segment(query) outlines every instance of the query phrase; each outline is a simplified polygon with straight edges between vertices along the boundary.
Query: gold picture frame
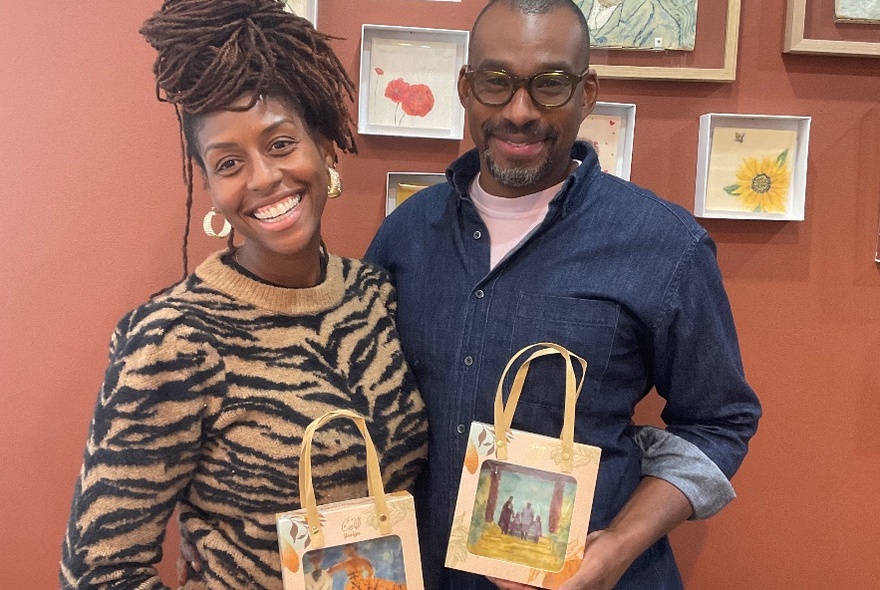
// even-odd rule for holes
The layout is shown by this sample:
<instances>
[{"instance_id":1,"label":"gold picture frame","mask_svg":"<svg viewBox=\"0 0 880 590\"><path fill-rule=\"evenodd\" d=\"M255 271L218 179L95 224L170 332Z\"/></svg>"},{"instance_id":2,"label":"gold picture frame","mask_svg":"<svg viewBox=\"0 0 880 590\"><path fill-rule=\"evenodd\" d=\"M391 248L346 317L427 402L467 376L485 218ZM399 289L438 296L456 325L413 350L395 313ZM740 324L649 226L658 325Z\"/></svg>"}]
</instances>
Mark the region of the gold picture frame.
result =
<instances>
[{"instance_id":1,"label":"gold picture frame","mask_svg":"<svg viewBox=\"0 0 880 590\"><path fill-rule=\"evenodd\" d=\"M698 15L697 31L698 45L694 52L686 52L698 56L704 53L708 53L719 62L719 66L688 65L689 59L679 59L680 65L671 65L677 58L665 58L662 56L681 54L677 51L669 52L661 51L637 52L622 50L595 48L591 50L591 65L597 72L601 78L614 79L644 79L684 81L730 82L735 81L740 21L741 0L709 0L700 4L701 9L707 11ZM701 23L706 23L705 19L711 18L716 14L723 14L725 19L723 26L719 27L719 33L723 31L723 38L717 46L701 52L699 48L700 39L710 38L704 33L701 38ZM610 61L619 60L620 56L632 57L638 52L644 57L647 53L648 62L663 62L661 66L649 63L637 65L599 63L606 52Z\"/></svg>"},{"instance_id":2,"label":"gold picture frame","mask_svg":"<svg viewBox=\"0 0 880 590\"><path fill-rule=\"evenodd\" d=\"M784 47L784 53L801 54L833 55L855 57L880 57L880 42L858 41L834 39L819 39L806 37L806 27L808 3L815 0L788 0L787 6L786 27ZM880 30L880 26L874 25L861 25L871 27L875 30Z\"/></svg>"}]
</instances>

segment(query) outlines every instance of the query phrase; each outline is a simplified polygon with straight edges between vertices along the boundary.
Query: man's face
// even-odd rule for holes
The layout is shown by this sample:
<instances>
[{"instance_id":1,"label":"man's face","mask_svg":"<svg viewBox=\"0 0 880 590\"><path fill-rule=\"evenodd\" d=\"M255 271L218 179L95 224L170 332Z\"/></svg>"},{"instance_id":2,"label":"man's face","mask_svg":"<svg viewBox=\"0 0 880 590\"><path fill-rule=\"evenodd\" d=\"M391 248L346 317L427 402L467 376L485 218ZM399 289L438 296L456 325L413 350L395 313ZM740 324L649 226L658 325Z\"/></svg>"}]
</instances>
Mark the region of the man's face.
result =
<instances>
[{"instance_id":1,"label":"man's face","mask_svg":"<svg viewBox=\"0 0 880 590\"><path fill-rule=\"evenodd\" d=\"M533 193L558 183L567 176L571 162L570 149L576 138L580 124L593 108L598 88L595 72L591 71L578 85L570 101L561 107L547 108L535 104L525 88L519 88L509 102L502 106L487 106L477 101L462 71L458 86L460 100L467 113L469 130L481 157L481 186L496 196L515 197ZM581 53L583 42L576 16L566 9L559 9L543 14L525 14L502 5L495 5L484 14L474 33L469 67L473 70L502 70L522 78L546 71L561 70L576 75L582 74L587 60Z\"/></svg>"}]
</instances>

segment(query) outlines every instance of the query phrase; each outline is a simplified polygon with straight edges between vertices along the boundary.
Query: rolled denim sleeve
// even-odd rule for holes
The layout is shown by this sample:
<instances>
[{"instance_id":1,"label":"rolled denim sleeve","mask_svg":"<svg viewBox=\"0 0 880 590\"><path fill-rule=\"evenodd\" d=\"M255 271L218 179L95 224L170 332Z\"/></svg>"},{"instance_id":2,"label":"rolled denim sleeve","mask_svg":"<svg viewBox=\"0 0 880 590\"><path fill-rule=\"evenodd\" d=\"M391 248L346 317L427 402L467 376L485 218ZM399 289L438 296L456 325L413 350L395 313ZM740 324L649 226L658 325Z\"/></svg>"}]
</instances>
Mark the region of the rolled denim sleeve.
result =
<instances>
[{"instance_id":1,"label":"rolled denim sleeve","mask_svg":"<svg viewBox=\"0 0 880 590\"><path fill-rule=\"evenodd\" d=\"M737 336L729 303L715 255L715 245L703 229L685 253L667 287L665 297L666 311L654 325L654 357L652 365L657 392L667 401L661 416L667 426L667 431L694 445L730 480L747 454L749 441L756 431L761 409L758 398L745 379Z\"/></svg>"},{"instance_id":2,"label":"rolled denim sleeve","mask_svg":"<svg viewBox=\"0 0 880 590\"><path fill-rule=\"evenodd\" d=\"M687 497L693 508L692 520L705 519L717 513L736 497L734 489L727 477L720 470L698 447L667 431L652 426L642 426L637 428L633 438L642 452L641 467L642 475L656 477L664 480L675 486Z\"/></svg>"}]
</instances>

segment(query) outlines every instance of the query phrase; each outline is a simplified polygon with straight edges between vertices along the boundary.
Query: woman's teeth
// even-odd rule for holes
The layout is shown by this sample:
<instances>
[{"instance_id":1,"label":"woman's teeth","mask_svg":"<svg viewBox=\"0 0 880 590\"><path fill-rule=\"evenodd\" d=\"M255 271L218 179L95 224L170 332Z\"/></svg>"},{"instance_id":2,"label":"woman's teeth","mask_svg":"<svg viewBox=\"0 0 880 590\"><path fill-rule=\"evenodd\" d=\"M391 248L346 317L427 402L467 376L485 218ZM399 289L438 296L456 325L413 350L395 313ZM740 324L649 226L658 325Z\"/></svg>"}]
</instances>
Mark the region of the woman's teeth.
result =
<instances>
[{"instance_id":1,"label":"woman's teeth","mask_svg":"<svg viewBox=\"0 0 880 590\"><path fill-rule=\"evenodd\" d=\"M253 213L253 216L260 221L269 222L276 221L297 207L301 200L301 194L294 197L289 197L273 205L261 208Z\"/></svg>"}]
</instances>

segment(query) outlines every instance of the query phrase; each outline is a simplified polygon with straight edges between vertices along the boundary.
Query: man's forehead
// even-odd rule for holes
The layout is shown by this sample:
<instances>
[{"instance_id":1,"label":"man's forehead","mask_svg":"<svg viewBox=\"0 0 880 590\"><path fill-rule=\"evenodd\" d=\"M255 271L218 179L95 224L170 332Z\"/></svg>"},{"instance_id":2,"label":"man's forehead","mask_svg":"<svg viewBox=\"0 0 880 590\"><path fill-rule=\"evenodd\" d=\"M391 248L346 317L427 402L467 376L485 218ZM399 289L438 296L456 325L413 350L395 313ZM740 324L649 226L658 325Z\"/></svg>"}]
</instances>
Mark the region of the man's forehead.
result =
<instances>
[{"instance_id":1,"label":"man's forehead","mask_svg":"<svg viewBox=\"0 0 880 590\"><path fill-rule=\"evenodd\" d=\"M576 19L568 10L558 9L545 13L527 13L502 4L490 7L480 18L472 34L469 61L472 67L502 69L512 72L559 70L574 71L581 60L581 32Z\"/></svg>"},{"instance_id":2,"label":"man's forehead","mask_svg":"<svg viewBox=\"0 0 880 590\"><path fill-rule=\"evenodd\" d=\"M471 60L470 66L475 69L490 70L501 70L521 76L529 75L540 72L557 71L563 71L574 73L575 68L572 62L563 60L556 60L538 61L526 64L520 61L515 61L502 57L497 58L493 57L484 57Z\"/></svg>"}]
</instances>

